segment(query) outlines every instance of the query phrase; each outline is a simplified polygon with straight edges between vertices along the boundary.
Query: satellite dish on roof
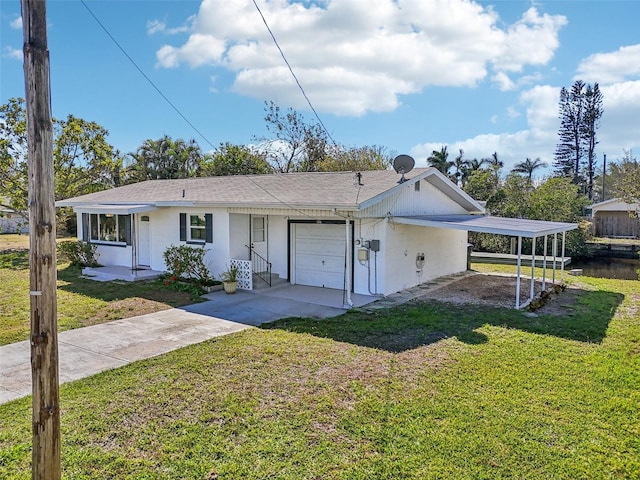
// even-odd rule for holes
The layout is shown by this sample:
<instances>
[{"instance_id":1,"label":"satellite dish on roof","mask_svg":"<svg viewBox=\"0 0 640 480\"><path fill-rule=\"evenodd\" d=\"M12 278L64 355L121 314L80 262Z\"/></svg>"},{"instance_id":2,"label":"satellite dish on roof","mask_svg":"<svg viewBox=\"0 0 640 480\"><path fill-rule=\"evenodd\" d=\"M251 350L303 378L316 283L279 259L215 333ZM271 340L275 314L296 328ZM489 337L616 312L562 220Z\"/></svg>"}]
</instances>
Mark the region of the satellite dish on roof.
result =
<instances>
[{"instance_id":1,"label":"satellite dish on roof","mask_svg":"<svg viewBox=\"0 0 640 480\"><path fill-rule=\"evenodd\" d=\"M413 168L415 164L415 160L409 155L402 154L395 157L393 161L393 167L396 172L402 175L402 176L398 183L402 183L406 181L404 174L410 172Z\"/></svg>"}]
</instances>

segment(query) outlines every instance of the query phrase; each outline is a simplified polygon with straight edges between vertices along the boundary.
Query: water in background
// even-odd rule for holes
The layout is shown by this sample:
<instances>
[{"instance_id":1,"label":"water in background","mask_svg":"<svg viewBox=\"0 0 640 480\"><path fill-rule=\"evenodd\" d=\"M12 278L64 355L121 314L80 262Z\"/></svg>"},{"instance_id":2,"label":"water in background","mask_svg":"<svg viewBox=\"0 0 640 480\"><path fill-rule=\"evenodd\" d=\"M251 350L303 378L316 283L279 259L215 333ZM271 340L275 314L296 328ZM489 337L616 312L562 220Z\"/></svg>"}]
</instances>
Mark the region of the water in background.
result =
<instances>
[{"instance_id":1,"label":"water in background","mask_svg":"<svg viewBox=\"0 0 640 480\"><path fill-rule=\"evenodd\" d=\"M640 259L606 258L592 258L587 260L572 261L566 268L569 270L574 269L583 269L583 275L599 278L621 279L632 280L640 280Z\"/></svg>"}]
</instances>

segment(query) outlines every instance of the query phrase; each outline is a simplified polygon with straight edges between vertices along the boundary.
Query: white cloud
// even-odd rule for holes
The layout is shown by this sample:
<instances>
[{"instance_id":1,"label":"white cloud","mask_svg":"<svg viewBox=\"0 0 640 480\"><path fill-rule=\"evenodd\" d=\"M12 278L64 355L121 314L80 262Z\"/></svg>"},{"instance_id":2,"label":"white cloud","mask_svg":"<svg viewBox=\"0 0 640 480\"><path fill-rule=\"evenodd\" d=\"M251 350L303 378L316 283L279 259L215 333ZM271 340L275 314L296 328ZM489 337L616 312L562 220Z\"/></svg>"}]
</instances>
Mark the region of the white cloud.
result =
<instances>
[{"instance_id":1,"label":"white cloud","mask_svg":"<svg viewBox=\"0 0 640 480\"><path fill-rule=\"evenodd\" d=\"M305 3L288 0L258 1L262 12L297 76L318 110L343 115L362 115L371 111L392 111L401 104L400 96L419 92L429 86L475 86L486 77L491 65L502 71L520 72L525 65L540 65L549 61L558 45L558 31L567 22L563 16L541 15L531 7L515 25L501 30L495 10L467 0L378 0L374 2L339 0ZM295 108L305 107L305 102L251 0L216 1L203 0L198 13L193 20L193 33L182 46L165 45L157 53L158 65L169 68L185 63L192 67L211 66L226 68L237 74L232 89L238 93L262 99L275 98ZM149 30L155 32L167 29L163 22L149 24ZM498 80L507 81L506 73L497 73Z\"/></svg>"},{"instance_id":2,"label":"white cloud","mask_svg":"<svg viewBox=\"0 0 640 480\"><path fill-rule=\"evenodd\" d=\"M521 115L519 111L514 107L513 106L509 106L507 109L507 114L508 118L513 119L517 118Z\"/></svg>"},{"instance_id":3,"label":"white cloud","mask_svg":"<svg viewBox=\"0 0 640 480\"><path fill-rule=\"evenodd\" d=\"M212 64L219 63L222 59L225 48L224 42L218 39L213 36L200 34L192 34L186 44L179 48L165 45L156 53L159 65L168 68L176 67L184 60L194 67L201 66L205 64Z\"/></svg>"},{"instance_id":4,"label":"white cloud","mask_svg":"<svg viewBox=\"0 0 640 480\"><path fill-rule=\"evenodd\" d=\"M165 21L158 20L156 19L147 21L147 25L146 26L148 35L152 35L158 33L162 33L172 35L189 32L193 27L193 23L195 19L195 16L189 16L182 26L170 28L167 25Z\"/></svg>"},{"instance_id":5,"label":"white cloud","mask_svg":"<svg viewBox=\"0 0 640 480\"><path fill-rule=\"evenodd\" d=\"M578 67L577 73L574 79L579 79L589 82L597 82L601 84L610 84L640 77L640 44L625 46L620 47L617 51L608 53L596 53L583 60Z\"/></svg>"},{"instance_id":6,"label":"white cloud","mask_svg":"<svg viewBox=\"0 0 640 480\"><path fill-rule=\"evenodd\" d=\"M515 81L513 81L504 71L500 71L493 75L491 79L493 83L497 85L500 91L511 91L520 89L525 86L531 85L538 81L543 77L538 73L531 75L522 76Z\"/></svg>"},{"instance_id":7,"label":"white cloud","mask_svg":"<svg viewBox=\"0 0 640 480\"><path fill-rule=\"evenodd\" d=\"M504 72L500 71L495 74L492 78L492 81L497 84L500 91L508 91L513 90L517 87L514 82Z\"/></svg>"},{"instance_id":8,"label":"white cloud","mask_svg":"<svg viewBox=\"0 0 640 480\"><path fill-rule=\"evenodd\" d=\"M21 16L16 18L10 22L10 27L13 29L19 30L22 29L23 24L22 22L22 18Z\"/></svg>"},{"instance_id":9,"label":"white cloud","mask_svg":"<svg viewBox=\"0 0 640 480\"><path fill-rule=\"evenodd\" d=\"M640 146L640 138L638 126L638 119L640 115L640 80L619 83L601 88L603 96L603 105L604 111L598 136L600 143L598 147L599 152L621 155L623 149L632 149L637 150Z\"/></svg>"},{"instance_id":10,"label":"white cloud","mask_svg":"<svg viewBox=\"0 0 640 480\"><path fill-rule=\"evenodd\" d=\"M528 128L521 131L483 134L470 138L457 141L448 145L450 151L455 152L462 148L467 159L478 158L489 158L493 152L497 152L499 159L504 162L504 171L508 172L515 164L527 158L539 158L551 165L557 139L557 132L559 124L558 115L558 104L559 88L548 86L538 86L520 94L520 102L525 106ZM426 165L426 159L433 150L438 150L443 143L428 143L414 146L411 150L417 161L421 159L421 165Z\"/></svg>"},{"instance_id":11,"label":"white cloud","mask_svg":"<svg viewBox=\"0 0 640 480\"><path fill-rule=\"evenodd\" d=\"M552 168L553 157L558 139L559 120L558 115L559 88L542 84L520 94L520 101L526 109L527 128L522 131L484 134L450 143L448 145L449 152L457 152L461 147L465 152L465 158L487 158L495 151L505 163L505 172L509 171L514 164L528 158L539 158L549 165L549 172ZM619 83L609 86L602 87L604 113L597 134L598 143L596 150L599 162L604 152L611 159L621 158L623 150L640 150L637 121L640 110L640 80ZM438 150L445 142L430 142L414 146L411 151L418 165L426 165L426 159L433 150Z\"/></svg>"},{"instance_id":12,"label":"white cloud","mask_svg":"<svg viewBox=\"0 0 640 480\"><path fill-rule=\"evenodd\" d=\"M3 57L22 61L23 59L23 51L18 49L15 49L9 46L5 46L3 50Z\"/></svg>"},{"instance_id":13,"label":"white cloud","mask_svg":"<svg viewBox=\"0 0 640 480\"><path fill-rule=\"evenodd\" d=\"M516 72L520 72L525 65L545 65L551 60L555 51L559 47L558 33L561 28L567 24L567 18L559 15L539 14L536 8L531 7L518 22L508 28L504 36L504 41L501 45L504 50L502 54L492 61L496 69Z\"/></svg>"}]
</instances>

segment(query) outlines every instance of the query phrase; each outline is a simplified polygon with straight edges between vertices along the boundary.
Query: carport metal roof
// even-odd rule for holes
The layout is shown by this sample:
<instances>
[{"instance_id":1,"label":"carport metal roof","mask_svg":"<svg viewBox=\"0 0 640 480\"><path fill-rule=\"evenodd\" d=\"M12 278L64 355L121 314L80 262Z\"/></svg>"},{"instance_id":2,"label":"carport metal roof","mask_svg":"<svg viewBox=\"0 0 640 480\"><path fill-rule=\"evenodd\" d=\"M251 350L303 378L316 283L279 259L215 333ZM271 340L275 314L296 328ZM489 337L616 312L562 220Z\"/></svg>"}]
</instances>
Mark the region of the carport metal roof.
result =
<instances>
[{"instance_id":1,"label":"carport metal roof","mask_svg":"<svg viewBox=\"0 0 640 480\"><path fill-rule=\"evenodd\" d=\"M520 296L522 245L522 237L532 238L531 277L529 299L525 306L534 298L535 247L537 238L544 238L543 270L542 289L546 288L547 237L553 234L556 241L558 233L562 233L562 241L561 256L564 260L564 253L566 241L566 232L577 228L577 224L571 223L544 221L475 215L448 215L444 216L393 216L394 223L428 227L461 230L518 237L517 254L517 273L515 307L520 308ZM555 278L557 247L552 247L553 265L553 281L555 284ZM561 262L561 270L564 271L564 262Z\"/></svg>"},{"instance_id":2,"label":"carport metal roof","mask_svg":"<svg viewBox=\"0 0 640 480\"><path fill-rule=\"evenodd\" d=\"M577 228L577 224L560 222L556 222L477 215L448 215L444 216L394 216L392 220L396 223L432 227L462 230L530 238L538 237L569 231Z\"/></svg>"}]
</instances>

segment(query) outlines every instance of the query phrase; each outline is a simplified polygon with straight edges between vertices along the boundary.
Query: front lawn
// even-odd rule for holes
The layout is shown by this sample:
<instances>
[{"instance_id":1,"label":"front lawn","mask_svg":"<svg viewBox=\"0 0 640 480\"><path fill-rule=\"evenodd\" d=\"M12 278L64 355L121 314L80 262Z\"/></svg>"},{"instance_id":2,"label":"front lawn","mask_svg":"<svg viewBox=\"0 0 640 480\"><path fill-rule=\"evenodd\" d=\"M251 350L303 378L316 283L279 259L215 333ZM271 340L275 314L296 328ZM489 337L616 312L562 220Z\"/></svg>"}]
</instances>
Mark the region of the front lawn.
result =
<instances>
[{"instance_id":1,"label":"front lawn","mask_svg":"<svg viewBox=\"0 0 640 480\"><path fill-rule=\"evenodd\" d=\"M125 479L427 479L431 478L508 479L640 478L640 290L636 281L605 280L582 277L583 290L563 317L530 317L514 310L432 303L413 304L375 313L352 312L330 320L289 319L206 342L61 386L63 477L78 479L112 478ZM0 478L29 478L31 429L29 397L0 407Z\"/></svg>"},{"instance_id":2,"label":"front lawn","mask_svg":"<svg viewBox=\"0 0 640 480\"><path fill-rule=\"evenodd\" d=\"M148 313L174 307L187 305L200 300L187 293L166 288L158 281L134 282L98 282L80 277L80 270L62 262L58 266L58 294L57 299L59 332L66 330ZM30 327L29 284L29 264L28 251L24 246L25 236L10 235L1 235L0 240L0 257L0 276L2 284L0 291L0 346L29 339Z\"/></svg>"}]
</instances>

